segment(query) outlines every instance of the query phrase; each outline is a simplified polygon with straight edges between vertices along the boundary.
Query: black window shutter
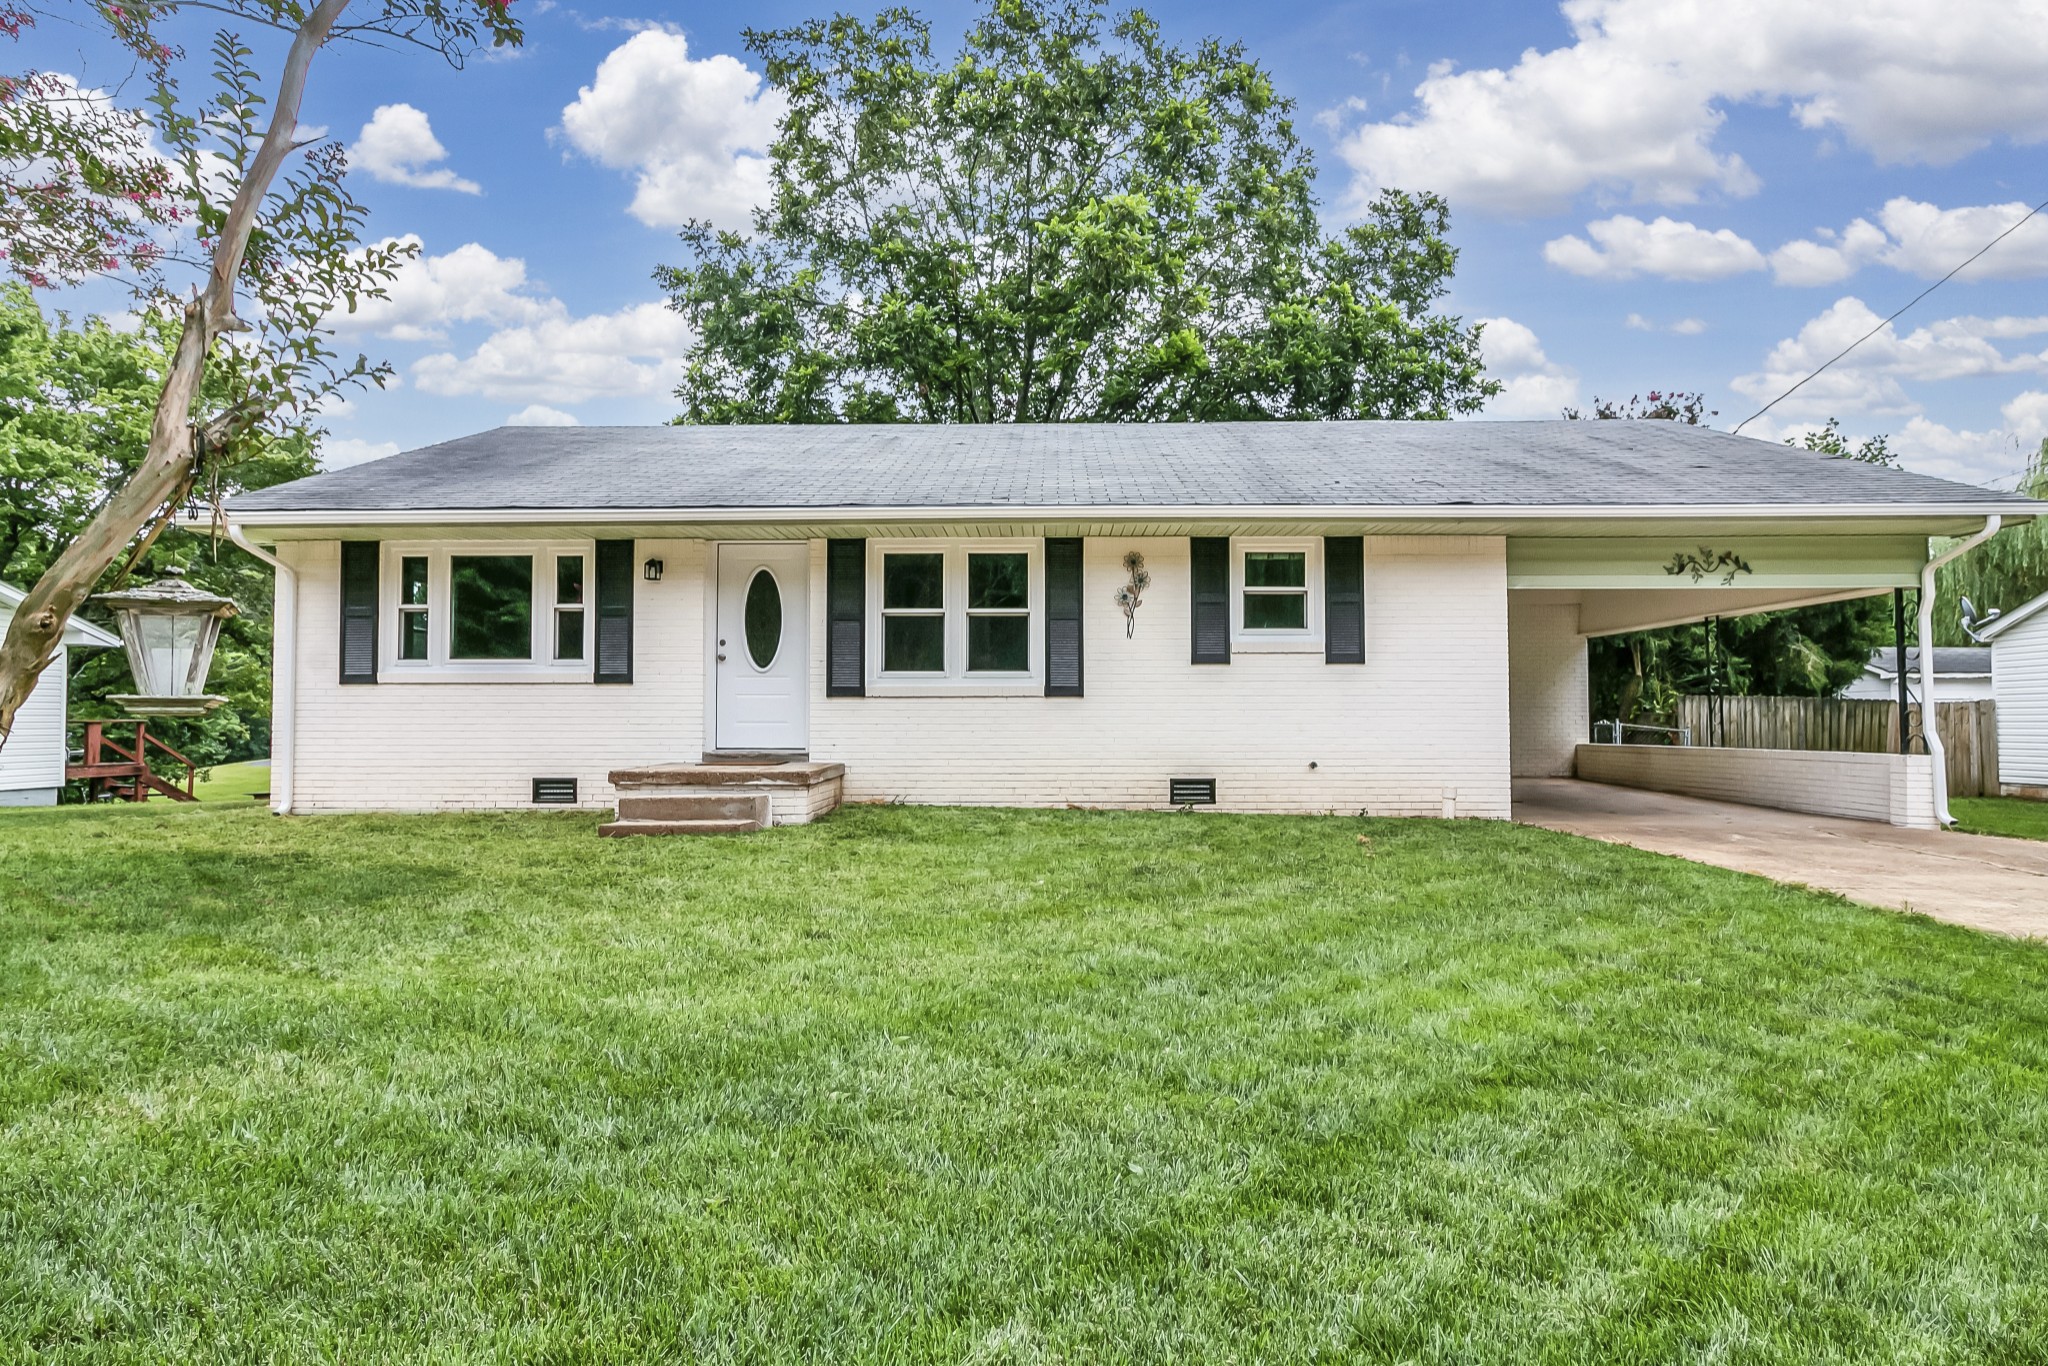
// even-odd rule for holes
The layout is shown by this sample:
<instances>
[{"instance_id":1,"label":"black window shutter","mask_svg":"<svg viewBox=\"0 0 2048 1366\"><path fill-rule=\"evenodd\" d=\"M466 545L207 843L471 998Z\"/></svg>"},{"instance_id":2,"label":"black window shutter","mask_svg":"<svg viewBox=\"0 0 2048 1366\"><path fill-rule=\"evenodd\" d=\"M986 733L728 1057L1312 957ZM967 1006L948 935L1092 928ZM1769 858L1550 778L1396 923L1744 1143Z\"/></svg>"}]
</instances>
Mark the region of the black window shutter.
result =
<instances>
[{"instance_id":1,"label":"black window shutter","mask_svg":"<svg viewBox=\"0 0 2048 1366\"><path fill-rule=\"evenodd\" d=\"M377 680L378 614L380 543L373 541L345 541L341 543L340 680L341 684L375 684Z\"/></svg>"},{"instance_id":2,"label":"black window shutter","mask_svg":"<svg viewBox=\"0 0 2048 1366\"><path fill-rule=\"evenodd\" d=\"M593 681L600 684L631 684L633 680L634 540L599 540L595 546L595 659Z\"/></svg>"},{"instance_id":3,"label":"black window shutter","mask_svg":"<svg viewBox=\"0 0 2048 1366\"><path fill-rule=\"evenodd\" d=\"M1082 697L1084 680L1082 618L1082 538L1067 538L1048 538L1044 541L1046 622L1045 627L1046 669L1044 695Z\"/></svg>"},{"instance_id":4,"label":"black window shutter","mask_svg":"<svg viewBox=\"0 0 2048 1366\"><path fill-rule=\"evenodd\" d=\"M1192 643L1191 659L1194 664L1228 664L1230 660L1229 543L1228 537L1194 537L1190 539L1191 563Z\"/></svg>"},{"instance_id":5,"label":"black window shutter","mask_svg":"<svg viewBox=\"0 0 2048 1366\"><path fill-rule=\"evenodd\" d=\"M1326 537L1324 547L1325 618L1326 664L1364 664L1364 583L1362 537Z\"/></svg>"},{"instance_id":6,"label":"black window shutter","mask_svg":"<svg viewBox=\"0 0 2048 1366\"><path fill-rule=\"evenodd\" d=\"M828 541L827 570L828 627L826 692L828 697L864 696L865 584L865 539L856 538L836 538Z\"/></svg>"}]
</instances>

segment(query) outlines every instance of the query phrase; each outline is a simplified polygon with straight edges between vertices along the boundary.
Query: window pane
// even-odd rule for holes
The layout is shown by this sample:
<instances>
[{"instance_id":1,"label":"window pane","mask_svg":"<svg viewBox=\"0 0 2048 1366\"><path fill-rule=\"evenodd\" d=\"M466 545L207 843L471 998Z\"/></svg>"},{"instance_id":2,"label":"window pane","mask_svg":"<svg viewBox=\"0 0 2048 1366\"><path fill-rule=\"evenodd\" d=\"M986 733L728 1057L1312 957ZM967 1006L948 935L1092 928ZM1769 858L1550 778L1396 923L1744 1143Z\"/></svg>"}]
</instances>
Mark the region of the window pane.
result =
<instances>
[{"instance_id":1,"label":"window pane","mask_svg":"<svg viewBox=\"0 0 2048 1366\"><path fill-rule=\"evenodd\" d=\"M893 616L884 619L884 671L889 672L943 672L945 667L944 646L944 617L935 616Z\"/></svg>"},{"instance_id":2,"label":"window pane","mask_svg":"<svg viewBox=\"0 0 2048 1366\"><path fill-rule=\"evenodd\" d=\"M428 561L426 557L407 556L401 558L401 593L400 602L405 605L426 606L428 601L427 595Z\"/></svg>"},{"instance_id":3,"label":"window pane","mask_svg":"<svg viewBox=\"0 0 2048 1366\"><path fill-rule=\"evenodd\" d=\"M883 604L885 608L910 609L937 609L943 606L943 555L936 553L885 554L883 558Z\"/></svg>"},{"instance_id":4,"label":"window pane","mask_svg":"<svg viewBox=\"0 0 2048 1366\"><path fill-rule=\"evenodd\" d=\"M1022 615L970 616L968 620L968 672L1026 672L1029 668L1029 647L1030 617Z\"/></svg>"},{"instance_id":5,"label":"window pane","mask_svg":"<svg viewBox=\"0 0 2048 1366\"><path fill-rule=\"evenodd\" d=\"M400 644L400 659L410 661L425 661L428 657L427 635L428 613L422 610L400 612L401 639Z\"/></svg>"},{"instance_id":6,"label":"window pane","mask_svg":"<svg viewBox=\"0 0 2048 1366\"><path fill-rule=\"evenodd\" d=\"M526 659L531 657L533 564L531 556L489 555L450 557L450 657L458 659Z\"/></svg>"},{"instance_id":7,"label":"window pane","mask_svg":"<svg viewBox=\"0 0 2048 1366\"><path fill-rule=\"evenodd\" d=\"M1244 627L1249 630L1306 630L1306 595L1290 593L1244 593Z\"/></svg>"},{"instance_id":8,"label":"window pane","mask_svg":"<svg viewBox=\"0 0 2048 1366\"><path fill-rule=\"evenodd\" d=\"M556 603L563 606L583 604L583 557L579 555L566 555L556 558Z\"/></svg>"},{"instance_id":9,"label":"window pane","mask_svg":"<svg viewBox=\"0 0 2048 1366\"><path fill-rule=\"evenodd\" d=\"M1024 608L1028 606L1028 556L1023 553L970 554L968 558L968 609Z\"/></svg>"},{"instance_id":10,"label":"window pane","mask_svg":"<svg viewBox=\"0 0 2048 1366\"><path fill-rule=\"evenodd\" d=\"M584 614L581 609L559 610L556 614L556 633L555 656L558 660L579 660L583 658Z\"/></svg>"},{"instance_id":11,"label":"window pane","mask_svg":"<svg viewBox=\"0 0 2048 1366\"><path fill-rule=\"evenodd\" d=\"M1245 554L1244 587L1306 587L1304 552L1270 552L1250 551Z\"/></svg>"},{"instance_id":12,"label":"window pane","mask_svg":"<svg viewBox=\"0 0 2048 1366\"><path fill-rule=\"evenodd\" d=\"M770 572L764 568L757 571L750 583L744 602L743 623L748 654L755 667L765 670L771 666L778 652L783 628L782 603L778 585Z\"/></svg>"}]
</instances>

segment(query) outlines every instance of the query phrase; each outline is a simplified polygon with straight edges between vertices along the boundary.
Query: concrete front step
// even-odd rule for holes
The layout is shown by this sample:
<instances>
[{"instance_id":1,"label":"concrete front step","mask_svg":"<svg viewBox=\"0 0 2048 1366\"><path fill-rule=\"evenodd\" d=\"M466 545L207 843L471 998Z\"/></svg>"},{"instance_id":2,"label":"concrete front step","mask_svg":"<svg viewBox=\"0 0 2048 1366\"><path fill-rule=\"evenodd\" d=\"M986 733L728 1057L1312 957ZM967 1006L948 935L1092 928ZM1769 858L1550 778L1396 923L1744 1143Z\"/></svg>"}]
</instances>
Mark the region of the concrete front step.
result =
<instances>
[{"instance_id":1,"label":"concrete front step","mask_svg":"<svg viewBox=\"0 0 2048 1366\"><path fill-rule=\"evenodd\" d=\"M770 798L764 793L733 792L729 790L711 789L694 793L634 794L622 792L617 802L617 818L622 821L750 821L761 827L770 823Z\"/></svg>"},{"instance_id":2,"label":"concrete front step","mask_svg":"<svg viewBox=\"0 0 2048 1366\"><path fill-rule=\"evenodd\" d=\"M763 823L750 819L692 819L670 820L642 819L620 819L600 825L598 833L604 837L746 834L760 830Z\"/></svg>"}]
</instances>

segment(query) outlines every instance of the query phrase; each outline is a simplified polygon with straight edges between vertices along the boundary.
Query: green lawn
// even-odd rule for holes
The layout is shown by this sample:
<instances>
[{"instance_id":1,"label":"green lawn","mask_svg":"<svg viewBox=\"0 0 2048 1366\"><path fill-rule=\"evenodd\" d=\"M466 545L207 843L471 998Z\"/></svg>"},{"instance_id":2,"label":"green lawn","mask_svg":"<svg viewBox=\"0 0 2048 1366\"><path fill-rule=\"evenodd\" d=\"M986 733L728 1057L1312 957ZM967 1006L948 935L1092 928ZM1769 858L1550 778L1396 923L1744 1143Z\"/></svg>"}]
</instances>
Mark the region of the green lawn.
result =
<instances>
[{"instance_id":1,"label":"green lawn","mask_svg":"<svg viewBox=\"0 0 2048 1366\"><path fill-rule=\"evenodd\" d=\"M590 815L274 819L253 808L149 806L20 814L0 830L0 1356L113 1359L1100 1362L2030 1361L2048 1360L2048 950L1625 849L1491 823L858 808L811 827L717 840L598 841Z\"/></svg>"},{"instance_id":2,"label":"green lawn","mask_svg":"<svg viewBox=\"0 0 2048 1366\"><path fill-rule=\"evenodd\" d=\"M2016 798L1953 798L1950 803L1951 813L1956 817L1959 829L1972 833L2048 840L2048 802Z\"/></svg>"},{"instance_id":3,"label":"green lawn","mask_svg":"<svg viewBox=\"0 0 2048 1366\"><path fill-rule=\"evenodd\" d=\"M219 801L252 804L255 794L268 792L271 780L269 763L244 762L218 765L201 771L195 786L196 795L203 802Z\"/></svg>"}]
</instances>

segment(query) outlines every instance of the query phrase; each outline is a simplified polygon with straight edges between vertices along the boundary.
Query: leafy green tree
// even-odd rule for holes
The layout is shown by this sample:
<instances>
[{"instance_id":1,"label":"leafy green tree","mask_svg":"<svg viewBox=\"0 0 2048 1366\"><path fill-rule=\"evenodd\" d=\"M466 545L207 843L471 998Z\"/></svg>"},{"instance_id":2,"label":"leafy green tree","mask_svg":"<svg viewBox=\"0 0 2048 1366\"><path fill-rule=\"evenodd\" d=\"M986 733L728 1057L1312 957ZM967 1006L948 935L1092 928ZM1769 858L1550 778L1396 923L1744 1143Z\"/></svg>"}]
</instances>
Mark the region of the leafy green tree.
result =
<instances>
[{"instance_id":1,"label":"leafy green tree","mask_svg":"<svg viewBox=\"0 0 2048 1366\"><path fill-rule=\"evenodd\" d=\"M746 36L788 109L769 157L774 197L745 234L695 222L681 234L690 259L655 276L698 332L681 388L682 421L712 423L871 421L996 422L1445 417L1475 411L1498 386L1482 377L1478 327L1436 312L1455 264L1445 203L1434 195L1380 194L1358 225L1329 236L1317 221L1313 159L1294 131L1294 107L1239 45L1208 40L1189 50L1166 43L1153 19L1136 10L1111 18L1095 0L995 0L949 60L934 53L929 25L904 8L866 21L844 16Z\"/></svg>"},{"instance_id":2,"label":"leafy green tree","mask_svg":"<svg viewBox=\"0 0 2048 1366\"><path fill-rule=\"evenodd\" d=\"M74 327L66 317L46 318L27 287L0 284L0 580L33 582L147 455L153 411L177 329L162 315L144 316L134 331L120 331L93 317ZM153 722L153 730L197 762L209 764L267 753L270 674L270 572L238 547L181 528L167 527L108 570L97 585L98 592L179 565L195 584L234 598L244 611L224 624L210 683L228 704L198 720ZM242 457L221 471L221 494L301 477L314 471L316 430L304 426L246 443ZM136 691L122 650L76 652L72 657L71 708L74 717L119 715L107 696ZM81 614L111 627L109 615L88 604Z\"/></svg>"},{"instance_id":3,"label":"leafy green tree","mask_svg":"<svg viewBox=\"0 0 2048 1366\"><path fill-rule=\"evenodd\" d=\"M417 45L458 63L481 43L517 44L522 38L504 0L66 0L63 21L95 27L133 58L129 88L146 92L140 103L93 97L32 72L0 79L0 114L0 257L19 280L37 286L105 275L129 285L139 314L163 320L175 337L160 374L143 457L72 533L32 584L0 640L0 742L60 642L65 624L137 540L147 547L188 499L243 457L289 437L322 396L347 385L382 382L387 368L334 353L329 317L383 291L404 254L393 246L361 246L364 211L344 187L345 159L337 141L300 141L299 114L314 58L331 40ZM163 36L187 9L224 16L209 45L201 96L186 94L186 55ZM284 44L274 85L262 79L239 27L267 30ZM15 35L39 18L39 4L15 0L0 6L0 33ZM162 152L137 140L152 133Z\"/></svg>"},{"instance_id":4,"label":"leafy green tree","mask_svg":"<svg viewBox=\"0 0 2048 1366\"><path fill-rule=\"evenodd\" d=\"M1966 645L1974 643L1962 627L1960 613L1962 598L1968 597L1981 618L1993 611L2009 611L2048 591L2048 521L2036 521L2003 529L1987 543L1938 570L1935 606L1935 634L1939 645ZM2048 439L2043 440L2017 490L2033 498L2048 499Z\"/></svg>"}]
</instances>

